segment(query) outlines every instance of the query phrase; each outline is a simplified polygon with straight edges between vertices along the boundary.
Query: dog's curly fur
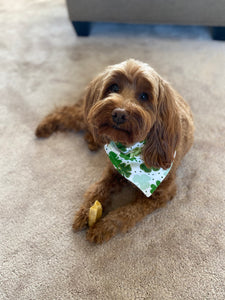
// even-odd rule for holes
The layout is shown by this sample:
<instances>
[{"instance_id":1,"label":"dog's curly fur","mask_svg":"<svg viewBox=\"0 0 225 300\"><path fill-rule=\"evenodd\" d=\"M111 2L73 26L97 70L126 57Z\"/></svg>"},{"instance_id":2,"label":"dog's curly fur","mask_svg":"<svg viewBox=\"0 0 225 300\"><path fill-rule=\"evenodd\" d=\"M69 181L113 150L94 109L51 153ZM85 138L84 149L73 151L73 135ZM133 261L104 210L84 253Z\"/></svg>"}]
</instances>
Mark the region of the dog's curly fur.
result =
<instances>
[{"instance_id":1,"label":"dog's curly fur","mask_svg":"<svg viewBox=\"0 0 225 300\"><path fill-rule=\"evenodd\" d=\"M54 131L77 130L85 131L85 139L90 150L95 150L112 140L128 146L145 139L146 143L143 149L142 154L146 166L167 169L173 161L172 169L149 199L138 188L134 187L136 193L135 200L126 205L108 213L87 231L87 239L92 242L100 243L107 241L119 232L126 232L145 216L155 210L165 205L176 194L175 174L181 160L190 148L193 142L193 134L194 130L192 114L188 105L178 93L161 77L148 65L132 58L119 64L110 66L90 83L83 98L73 106L67 106L57 109L42 121L36 130L36 137L49 137ZM109 197L118 185L121 186L127 182L115 169L109 160L100 181L89 188L84 197L84 201L74 220L73 227L76 231L86 227L88 220L88 211L96 199L100 201L105 209ZM122 111L122 121L115 120L112 116L116 109ZM177 155L174 160L175 150Z\"/></svg>"}]
</instances>

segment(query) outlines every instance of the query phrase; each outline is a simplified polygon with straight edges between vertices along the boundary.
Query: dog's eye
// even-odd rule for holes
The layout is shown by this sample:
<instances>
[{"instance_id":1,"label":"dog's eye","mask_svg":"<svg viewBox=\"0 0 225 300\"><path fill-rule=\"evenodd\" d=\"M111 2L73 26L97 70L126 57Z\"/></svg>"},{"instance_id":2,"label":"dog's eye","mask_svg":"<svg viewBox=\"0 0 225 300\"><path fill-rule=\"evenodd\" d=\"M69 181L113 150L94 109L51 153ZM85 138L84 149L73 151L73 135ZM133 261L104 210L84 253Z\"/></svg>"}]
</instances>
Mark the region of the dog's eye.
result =
<instances>
[{"instance_id":1,"label":"dog's eye","mask_svg":"<svg viewBox=\"0 0 225 300\"><path fill-rule=\"evenodd\" d=\"M120 89L118 85L116 84L112 84L108 89L109 92L114 93L119 93Z\"/></svg>"},{"instance_id":2,"label":"dog's eye","mask_svg":"<svg viewBox=\"0 0 225 300\"><path fill-rule=\"evenodd\" d=\"M147 101L148 99L148 94L144 92L142 93L138 96L139 100L143 101Z\"/></svg>"}]
</instances>

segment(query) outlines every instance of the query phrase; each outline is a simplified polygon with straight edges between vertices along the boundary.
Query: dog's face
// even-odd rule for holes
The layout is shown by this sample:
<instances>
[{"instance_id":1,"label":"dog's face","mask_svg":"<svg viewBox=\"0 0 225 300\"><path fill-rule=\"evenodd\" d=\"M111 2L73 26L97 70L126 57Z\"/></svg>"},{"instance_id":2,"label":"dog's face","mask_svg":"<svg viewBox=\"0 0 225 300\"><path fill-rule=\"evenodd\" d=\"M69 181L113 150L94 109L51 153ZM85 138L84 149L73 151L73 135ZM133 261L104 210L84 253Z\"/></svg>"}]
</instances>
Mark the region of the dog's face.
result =
<instances>
[{"instance_id":1,"label":"dog's face","mask_svg":"<svg viewBox=\"0 0 225 300\"><path fill-rule=\"evenodd\" d=\"M171 99L172 97L172 92L168 90L168 85L163 85L162 80L158 74L148 65L132 59L131 59L120 64L108 67L105 72L99 75L96 79L92 81L87 91L85 112L86 118L93 135L98 142L107 143L110 141L120 142L125 145L131 145L139 141L147 140L145 152L150 147L153 152L162 152L158 144L164 144L164 153L167 149L170 153L169 146L172 142L174 149L176 142L170 140L166 133L170 126L169 122L173 122L168 112L173 106ZM150 161L152 165L161 166L171 163L172 158L168 159L167 155L157 153L164 158L159 163ZM175 116L173 110L171 115ZM162 136L155 137L155 135L162 135ZM149 164L147 159L145 159L147 164ZM167 142L169 147L165 146ZM155 149L152 148L154 143ZM161 132L158 128L161 127ZM162 128L163 126L168 128Z\"/></svg>"},{"instance_id":2,"label":"dog's face","mask_svg":"<svg viewBox=\"0 0 225 300\"><path fill-rule=\"evenodd\" d=\"M95 98L88 113L87 119L89 124L95 129L95 136L100 137L127 145L130 145L145 139L155 121L155 117L157 102L156 96L157 92L157 78L153 76L153 70L147 65L141 65L133 60L129 60L121 64L113 66L108 68L102 77L98 82L100 81L100 91L98 91L98 97Z\"/></svg>"}]
</instances>

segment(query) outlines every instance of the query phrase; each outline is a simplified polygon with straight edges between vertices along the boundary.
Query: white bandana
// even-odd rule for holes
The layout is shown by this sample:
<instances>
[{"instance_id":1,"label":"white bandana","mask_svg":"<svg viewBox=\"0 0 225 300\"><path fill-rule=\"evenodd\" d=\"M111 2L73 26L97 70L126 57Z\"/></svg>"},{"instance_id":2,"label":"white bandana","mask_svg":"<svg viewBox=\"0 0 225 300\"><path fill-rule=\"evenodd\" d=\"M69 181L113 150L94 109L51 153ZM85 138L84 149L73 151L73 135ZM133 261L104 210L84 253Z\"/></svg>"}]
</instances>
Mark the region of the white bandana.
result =
<instances>
[{"instance_id":1,"label":"white bandana","mask_svg":"<svg viewBox=\"0 0 225 300\"><path fill-rule=\"evenodd\" d=\"M144 147L145 141L134 144L134 145L130 147L126 147L120 143L116 143L112 142L104 146L105 150L114 166L120 174L130 181L135 185L149 198L159 185L165 178L171 169L173 162L168 169L165 170L161 168L160 169L152 168L147 168L142 158L141 152L143 147Z\"/></svg>"}]
</instances>

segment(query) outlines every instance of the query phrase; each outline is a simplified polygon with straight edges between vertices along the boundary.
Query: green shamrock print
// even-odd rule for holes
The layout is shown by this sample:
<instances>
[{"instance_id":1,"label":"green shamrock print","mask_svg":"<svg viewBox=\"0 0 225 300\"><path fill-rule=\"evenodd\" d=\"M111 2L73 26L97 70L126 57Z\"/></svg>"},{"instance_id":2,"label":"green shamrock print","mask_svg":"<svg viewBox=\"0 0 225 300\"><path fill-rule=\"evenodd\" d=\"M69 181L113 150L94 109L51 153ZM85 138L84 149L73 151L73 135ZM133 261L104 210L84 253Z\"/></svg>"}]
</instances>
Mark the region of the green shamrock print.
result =
<instances>
[{"instance_id":1,"label":"green shamrock print","mask_svg":"<svg viewBox=\"0 0 225 300\"><path fill-rule=\"evenodd\" d=\"M121 175L126 177L129 178L131 174L131 166L129 164L127 165L124 163L123 163L119 165L117 171L118 169L118 171Z\"/></svg>"},{"instance_id":2,"label":"green shamrock print","mask_svg":"<svg viewBox=\"0 0 225 300\"><path fill-rule=\"evenodd\" d=\"M156 181L156 185L152 184L151 187L151 192L150 190L151 194L157 189L157 188L160 184L161 182L160 181Z\"/></svg>"},{"instance_id":3,"label":"green shamrock print","mask_svg":"<svg viewBox=\"0 0 225 300\"><path fill-rule=\"evenodd\" d=\"M119 142L117 143L116 144L117 148L121 151L124 152L128 149L125 148L127 147L123 145Z\"/></svg>"},{"instance_id":4,"label":"green shamrock print","mask_svg":"<svg viewBox=\"0 0 225 300\"><path fill-rule=\"evenodd\" d=\"M153 168L150 168L150 169L146 167L146 166L144 163L140 165L140 169L147 173L150 173L151 172Z\"/></svg>"},{"instance_id":5,"label":"green shamrock print","mask_svg":"<svg viewBox=\"0 0 225 300\"><path fill-rule=\"evenodd\" d=\"M131 156L128 152L128 154L120 153L120 157L126 160L135 161L136 161L136 158L134 157L131 158Z\"/></svg>"},{"instance_id":6,"label":"green shamrock print","mask_svg":"<svg viewBox=\"0 0 225 300\"><path fill-rule=\"evenodd\" d=\"M123 164L122 161L118 158L117 154L112 151L109 152L109 157L111 161L114 165L118 171L121 175L126 177L130 177L131 173L131 166L128 164L127 166L124 162Z\"/></svg>"},{"instance_id":7,"label":"green shamrock print","mask_svg":"<svg viewBox=\"0 0 225 300\"><path fill-rule=\"evenodd\" d=\"M128 147L125 146L120 143L111 142L107 145L105 145L105 150L114 166L119 173L139 188L147 197L151 196L161 183L167 175L173 165L171 164L170 168L165 170L161 168L150 167L146 166L141 155L142 150L146 141L142 141L132 146Z\"/></svg>"},{"instance_id":8,"label":"green shamrock print","mask_svg":"<svg viewBox=\"0 0 225 300\"><path fill-rule=\"evenodd\" d=\"M142 148L140 147L138 147L134 149L130 154L131 154L131 158L132 158L141 154Z\"/></svg>"},{"instance_id":9,"label":"green shamrock print","mask_svg":"<svg viewBox=\"0 0 225 300\"><path fill-rule=\"evenodd\" d=\"M155 171L159 171L161 169L152 167L152 170Z\"/></svg>"},{"instance_id":10,"label":"green shamrock print","mask_svg":"<svg viewBox=\"0 0 225 300\"><path fill-rule=\"evenodd\" d=\"M115 166L117 169L118 167L121 163L122 161L118 159L118 158L117 154L111 151L110 150L109 157L111 161Z\"/></svg>"}]
</instances>

